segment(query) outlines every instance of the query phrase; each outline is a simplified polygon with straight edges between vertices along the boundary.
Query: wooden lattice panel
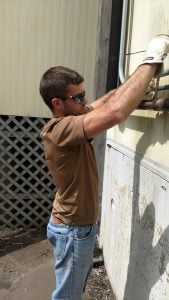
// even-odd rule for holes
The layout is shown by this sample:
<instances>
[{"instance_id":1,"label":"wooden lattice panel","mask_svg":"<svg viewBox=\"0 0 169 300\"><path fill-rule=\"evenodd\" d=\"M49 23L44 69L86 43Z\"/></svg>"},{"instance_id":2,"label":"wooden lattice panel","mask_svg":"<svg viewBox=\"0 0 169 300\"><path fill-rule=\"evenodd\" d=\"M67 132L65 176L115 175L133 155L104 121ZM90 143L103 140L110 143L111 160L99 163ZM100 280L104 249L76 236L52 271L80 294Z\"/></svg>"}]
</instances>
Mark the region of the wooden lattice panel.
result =
<instances>
[{"instance_id":1,"label":"wooden lattice panel","mask_svg":"<svg viewBox=\"0 0 169 300\"><path fill-rule=\"evenodd\" d=\"M0 228L6 227L21 227L25 228L36 227L41 227L48 221L55 192L55 187L46 167L44 160L43 146L39 134L41 129L47 121L46 119L11 116L1 116L0 119Z\"/></svg>"}]
</instances>

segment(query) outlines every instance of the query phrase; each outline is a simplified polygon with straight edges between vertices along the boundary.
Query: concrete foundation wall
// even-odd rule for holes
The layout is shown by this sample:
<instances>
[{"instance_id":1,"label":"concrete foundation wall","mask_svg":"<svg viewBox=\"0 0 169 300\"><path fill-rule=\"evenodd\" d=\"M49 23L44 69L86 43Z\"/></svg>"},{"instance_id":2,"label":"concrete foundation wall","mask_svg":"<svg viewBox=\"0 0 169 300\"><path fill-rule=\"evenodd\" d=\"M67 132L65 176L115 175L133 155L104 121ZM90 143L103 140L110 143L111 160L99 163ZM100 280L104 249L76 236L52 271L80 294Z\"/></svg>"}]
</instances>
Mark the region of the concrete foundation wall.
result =
<instances>
[{"instance_id":1,"label":"concrete foundation wall","mask_svg":"<svg viewBox=\"0 0 169 300\"><path fill-rule=\"evenodd\" d=\"M114 291L118 300L158 300L165 300L169 299L169 264L169 195L169 169L149 159L147 159L122 145L115 143L111 139L107 139L106 148L103 191L101 223L100 232L100 243L103 248L105 262L107 271Z\"/></svg>"}]
</instances>

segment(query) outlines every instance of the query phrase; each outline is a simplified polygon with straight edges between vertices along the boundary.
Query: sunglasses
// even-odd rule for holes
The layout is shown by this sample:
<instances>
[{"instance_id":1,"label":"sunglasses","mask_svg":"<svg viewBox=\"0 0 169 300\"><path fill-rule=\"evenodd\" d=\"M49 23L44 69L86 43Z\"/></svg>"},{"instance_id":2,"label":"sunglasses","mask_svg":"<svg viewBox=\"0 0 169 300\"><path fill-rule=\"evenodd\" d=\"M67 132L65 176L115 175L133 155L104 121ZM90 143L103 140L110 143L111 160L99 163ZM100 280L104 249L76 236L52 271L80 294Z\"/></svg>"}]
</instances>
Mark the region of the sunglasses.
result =
<instances>
[{"instance_id":1,"label":"sunglasses","mask_svg":"<svg viewBox=\"0 0 169 300\"><path fill-rule=\"evenodd\" d=\"M72 100L76 103L78 104L84 101L85 97L85 91L83 91L83 92L78 94L74 96L60 96L56 97L62 100L65 101L68 99L71 99Z\"/></svg>"}]
</instances>

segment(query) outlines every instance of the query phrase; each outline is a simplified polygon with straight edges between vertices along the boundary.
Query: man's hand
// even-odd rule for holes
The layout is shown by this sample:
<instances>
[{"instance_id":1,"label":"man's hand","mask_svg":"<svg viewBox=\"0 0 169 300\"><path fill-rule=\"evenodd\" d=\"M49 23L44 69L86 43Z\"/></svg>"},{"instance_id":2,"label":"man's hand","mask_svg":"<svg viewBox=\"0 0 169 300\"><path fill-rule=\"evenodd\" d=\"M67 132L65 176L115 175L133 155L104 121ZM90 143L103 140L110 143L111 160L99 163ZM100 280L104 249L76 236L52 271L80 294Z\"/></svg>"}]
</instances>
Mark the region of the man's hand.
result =
<instances>
[{"instance_id":1,"label":"man's hand","mask_svg":"<svg viewBox=\"0 0 169 300\"><path fill-rule=\"evenodd\" d=\"M146 56L141 64L151 64L155 63L159 64L159 67L158 67L155 75L160 77L169 74L169 61L167 58L164 66L164 61L166 57L169 52L169 35L162 34L160 35L159 35L154 38L149 42L146 53Z\"/></svg>"}]
</instances>

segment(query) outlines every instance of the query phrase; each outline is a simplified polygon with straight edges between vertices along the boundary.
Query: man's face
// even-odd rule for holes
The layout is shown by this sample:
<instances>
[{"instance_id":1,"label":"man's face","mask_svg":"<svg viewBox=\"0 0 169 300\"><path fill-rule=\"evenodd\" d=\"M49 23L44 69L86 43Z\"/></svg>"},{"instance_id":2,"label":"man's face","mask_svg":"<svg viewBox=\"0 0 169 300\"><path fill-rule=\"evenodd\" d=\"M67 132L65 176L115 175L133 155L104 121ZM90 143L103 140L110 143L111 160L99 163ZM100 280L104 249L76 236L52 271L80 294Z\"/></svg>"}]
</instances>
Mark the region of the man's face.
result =
<instances>
[{"instance_id":1,"label":"man's face","mask_svg":"<svg viewBox=\"0 0 169 300\"><path fill-rule=\"evenodd\" d=\"M63 101L64 110L64 114L65 116L72 115L80 115L86 113L85 104L86 106L86 99L84 95L84 88L83 83L81 83L77 85L71 84L68 87L65 96L69 96L68 97L65 101ZM73 98L69 97L72 96L73 96ZM74 97L77 96L77 98ZM78 97L79 95L79 99Z\"/></svg>"}]
</instances>

